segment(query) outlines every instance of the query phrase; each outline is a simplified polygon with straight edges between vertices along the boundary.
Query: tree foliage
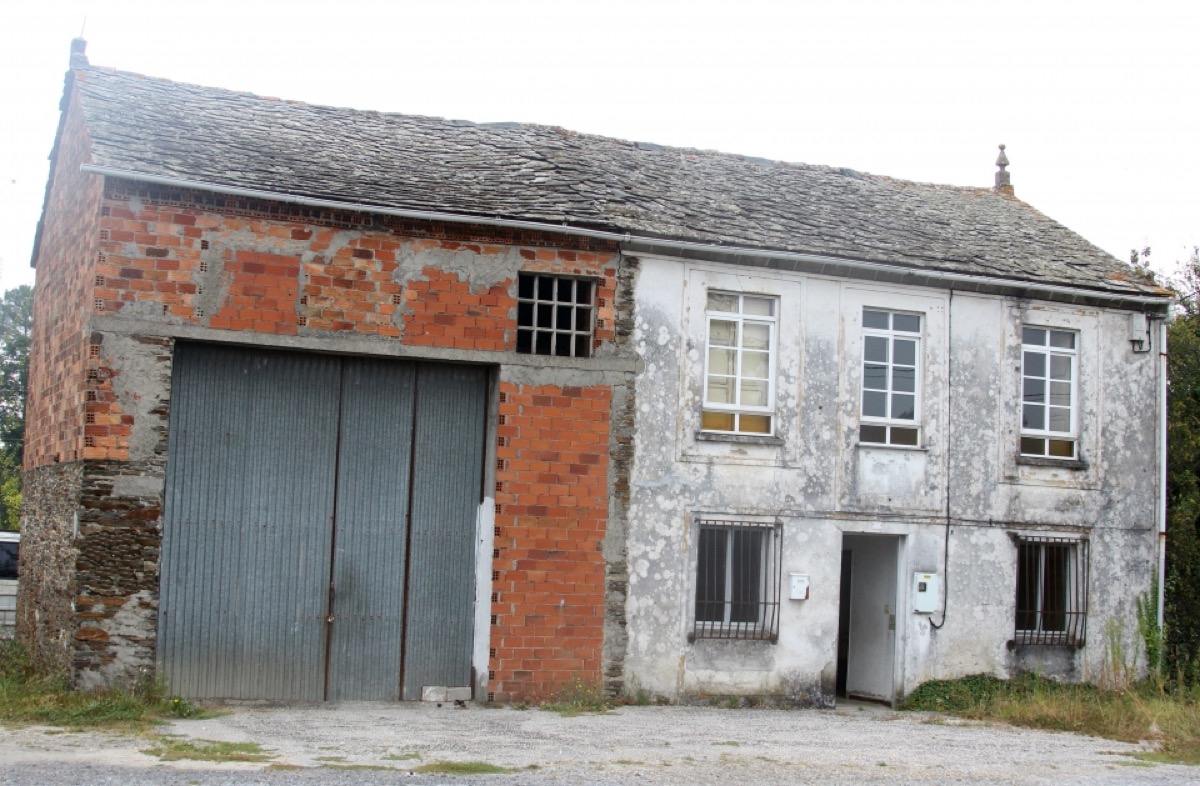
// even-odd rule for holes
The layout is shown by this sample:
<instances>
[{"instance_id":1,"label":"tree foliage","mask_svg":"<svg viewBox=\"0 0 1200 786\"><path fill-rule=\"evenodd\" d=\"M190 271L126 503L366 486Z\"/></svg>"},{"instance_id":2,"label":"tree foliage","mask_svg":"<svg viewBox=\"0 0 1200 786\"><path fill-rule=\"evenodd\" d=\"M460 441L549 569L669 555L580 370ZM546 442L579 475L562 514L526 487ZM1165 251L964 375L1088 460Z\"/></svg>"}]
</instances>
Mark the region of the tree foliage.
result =
<instances>
[{"instance_id":1,"label":"tree foliage","mask_svg":"<svg viewBox=\"0 0 1200 786\"><path fill-rule=\"evenodd\" d=\"M1200 249L1195 249L1175 284L1180 296L1180 310L1168 329L1168 515L1167 570L1164 614L1166 622L1166 664L1169 671L1194 680L1200 677L1200 518Z\"/></svg>"},{"instance_id":2,"label":"tree foliage","mask_svg":"<svg viewBox=\"0 0 1200 786\"><path fill-rule=\"evenodd\" d=\"M24 417L27 388L30 339L32 324L32 289L27 284L5 291L0 301L0 529L18 529L21 499L20 472L23 459L24 439Z\"/></svg>"}]
</instances>

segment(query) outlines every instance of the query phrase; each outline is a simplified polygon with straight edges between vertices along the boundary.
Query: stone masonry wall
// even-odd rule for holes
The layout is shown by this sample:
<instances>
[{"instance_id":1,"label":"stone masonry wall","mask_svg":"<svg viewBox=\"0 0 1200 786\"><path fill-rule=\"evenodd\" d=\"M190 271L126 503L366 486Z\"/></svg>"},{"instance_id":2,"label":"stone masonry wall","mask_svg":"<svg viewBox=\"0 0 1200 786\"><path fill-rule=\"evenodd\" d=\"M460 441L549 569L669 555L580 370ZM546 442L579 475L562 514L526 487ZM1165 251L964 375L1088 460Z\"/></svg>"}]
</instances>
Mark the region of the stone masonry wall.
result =
<instances>
[{"instance_id":1,"label":"stone masonry wall","mask_svg":"<svg viewBox=\"0 0 1200 786\"><path fill-rule=\"evenodd\" d=\"M627 556L627 521L630 498L630 479L634 451L633 446L636 409L636 375L631 372L625 374L623 385L613 387L612 419L610 425L610 482L609 519L603 550L606 572L605 581L606 605L603 661L605 694L616 697L628 694L625 678L625 659L628 643L626 604L629 582ZM619 350L633 351L632 342L635 326L634 303L633 297L639 268L638 259L626 257L618 275L614 329L614 341Z\"/></svg>"},{"instance_id":2,"label":"stone masonry wall","mask_svg":"<svg viewBox=\"0 0 1200 786\"><path fill-rule=\"evenodd\" d=\"M96 440L95 429L112 433L102 438L122 441L123 455L116 459L89 459L84 462L78 517L75 609L77 621L73 667L78 685L88 686L141 680L154 671L163 497L165 477L173 341L164 337L94 333L90 336L89 363L104 372L88 384L87 438ZM93 444L87 450L103 449Z\"/></svg>"},{"instance_id":3,"label":"stone masonry wall","mask_svg":"<svg viewBox=\"0 0 1200 786\"><path fill-rule=\"evenodd\" d=\"M73 639L76 622L72 607L76 584L75 569L78 553L74 543L74 517L77 510L82 476L82 461L50 464L26 470L23 475L22 537L17 612L17 635L29 648L34 658L52 671L68 672L72 666Z\"/></svg>"}]
</instances>

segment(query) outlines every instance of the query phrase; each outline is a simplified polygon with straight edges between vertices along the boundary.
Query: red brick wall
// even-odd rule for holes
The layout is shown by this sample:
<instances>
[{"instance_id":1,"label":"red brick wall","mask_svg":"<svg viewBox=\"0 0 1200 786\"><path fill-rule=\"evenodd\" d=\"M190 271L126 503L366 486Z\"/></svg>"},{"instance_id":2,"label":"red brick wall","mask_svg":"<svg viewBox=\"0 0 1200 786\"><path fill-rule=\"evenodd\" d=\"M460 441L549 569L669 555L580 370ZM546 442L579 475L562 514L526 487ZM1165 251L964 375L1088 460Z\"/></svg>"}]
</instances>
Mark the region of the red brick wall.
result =
<instances>
[{"instance_id":1,"label":"red brick wall","mask_svg":"<svg viewBox=\"0 0 1200 786\"><path fill-rule=\"evenodd\" d=\"M521 270L595 276L599 281L595 345L601 349L614 339L615 252L587 248L519 247L474 239L470 227L412 226L408 236L385 230L324 226L264 205L233 216L178 199L153 200L152 192L110 188L101 209L93 294L85 299L97 314L132 314L148 322L193 324L224 330L290 335L350 334L396 340L403 344L455 349L502 351L515 346L515 266L510 261L517 260ZM82 455L91 459L127 459L132 422L111 390L111 378L121 370L106 366L102 345L91 349L88 371L87 423ZM486 285L473 285L466 274L418 262L439 253L469 256L471 268L490 272ZM417 261L416 269L401 270L400 258Z\"/></svg>"},{"instance_id":2,"label":"red brick wall","mask_svg":"<svg viewBox=\"0 0 1200 786\"><path fill-rule=\"evenodd\" d=\"M492 616L493 624L488 694L496 701L551 697L576 680L599 689L605 606L604 588L605 568L601 547L607 521L610 397L608 387L521 386L503 383L499 410Z\"/></svg>"},{"instance_id":3,"label":"red brick wall","mask_svg":"<svg viewBox=\"0 0 1200 786\"><path fill-rule=\"evenodd\" d=\"M30 351L30 370L26 422L25 469L52 463L72 461L82 457L84 437L84 398L87 352L86 321L92 310L92 292L99 238L98 226L103 188L102 178L81 173L80 166L90 162L89 141L76 100L72 100L64 113L39 242L34 302L34 328Z\"/></svg>"},{"instance_id":4,"label":"red brick wall","mask_svg":"<svg viewBox=\"0 0 1200 786\"><path fill-rule=\"evenodd\" d=\"M109 183L98 228L98 260L85 301L95 314L139 319L138 332L167 334L184 325L248 334L323 337L351 336L406 345L460 350L511 351L516 344L516 273L526 271L588 276L597 279L596 354L614 352L618 254L613 247L572 238L525 235L495 242L496 229L410 222L394 227L353 214L311 217L300 208L232 200L221 209L208 204L225 198ZM499 407L495 546L489 695L497 701L548 698L576 679L600 688L605 606L605 566L601 549L608 513L609 422L612 395L607 387L524 386L503 382ZM89 350L85 456L91 459L128 460L131 434L137 425L111 388L120 373L97 335Z\"/></svg>"}]
</instances>

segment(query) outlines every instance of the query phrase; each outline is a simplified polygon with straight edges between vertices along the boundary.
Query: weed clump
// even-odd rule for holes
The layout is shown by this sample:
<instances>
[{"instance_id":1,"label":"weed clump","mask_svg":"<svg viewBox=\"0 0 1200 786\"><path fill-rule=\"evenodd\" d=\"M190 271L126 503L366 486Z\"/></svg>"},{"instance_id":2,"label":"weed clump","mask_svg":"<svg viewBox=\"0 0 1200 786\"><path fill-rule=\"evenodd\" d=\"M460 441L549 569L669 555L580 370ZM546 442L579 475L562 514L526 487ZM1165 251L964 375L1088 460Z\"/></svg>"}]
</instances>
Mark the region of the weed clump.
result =
<instances>
[{"instance_id":1,"label":"weed clump","mask_svg":"<svg viewBox=\"0 0 1200 786\"><path fill-rule=\"evenodd\" d=\"M1134 743L1148 740L1160 750L1149 757L1200 765L1200 688L1192 687L1166 691L1158 681L1149 680L1120 689L1109 689L1086 683L1066 684L1026 672L1007 682L989 675L974 675L956 680L938 680L922 684L903 701L900 708L907 710L944 712L972 719L1000 721L1026 727L1072 732Z\"/></svg>"},{"instance_id":2,"label":"weed clump","mask_svg":"<svg viewBox=\"0 0 1200 786\"><path fill-rule=\"evenodd\" d=\"M266 752L255 742L230 742L206 740L177 740L163 737L159 739L155 746L145 751L149 755L155 756L164 761L182 761L243 762L265 762L273 758L272 754Z\"/></svg>"},{"instance_id":3,"label":"weed clump","mask_svg":"<svg viewBox=\"0 0 1200 786\"><path fill-rule=\"evenodd\" d=\"M15 724L39 724L77 728L103 726L146 727L166 718L190 718L202 715L203 710L183 697L168 695L165 683L154 674L129 687L116 686L89 690L72 690L64 674L49 672L39 667L20 643L14 640L0 641L0 722Z\"/></svg>"},{"instance_id":4,"label":"weed clump","mask_svg":"<svg viewBox=\"0 0 1200 786\"><path fill-rule=\"evenodd\" d=\"M598 685L587 682L576 676L572 681L562 688L554 700L541 705L541 709L556 712L565 717L571 717L590 712L597 713L607 712L612 706Z\"/></svg>"}]
</instances>

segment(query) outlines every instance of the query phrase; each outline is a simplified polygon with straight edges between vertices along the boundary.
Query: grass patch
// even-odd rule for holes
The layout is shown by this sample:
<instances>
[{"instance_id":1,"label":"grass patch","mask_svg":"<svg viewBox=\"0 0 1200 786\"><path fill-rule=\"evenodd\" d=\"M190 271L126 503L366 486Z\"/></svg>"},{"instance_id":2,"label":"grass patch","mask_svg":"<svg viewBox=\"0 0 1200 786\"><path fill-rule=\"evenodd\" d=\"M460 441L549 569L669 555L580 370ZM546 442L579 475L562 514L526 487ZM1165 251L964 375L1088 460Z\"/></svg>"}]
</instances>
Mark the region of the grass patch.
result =
<instances>
[{"instance_id":1,"label":"grass patch","mask_svg":"<svg viewBox=\"0 0 1200 786\"><path fill-rule=\"evenodd\" d=\"M1007 722L1018 726L1072 732L1133 743L1149 739L1161 744L1161 752L1144 756L1156 760L1200 765L1200 689L1192 687L1168 691L1156 684L1147 682L1130 686L1122 690L1105 689L1089 684L1063 684L1031 674L1024 674L1008 682L988 675L976 675L957 680L927 682L919 687L903 701L901 709L944 712L971 719Z\"/></svg>"},{"instance_id":2,"label":"grass patch","mask_svg":"<svg viewBox=\"0 0 1200 786\"><path fill-rule=\"evenodd\" d=\"M14 640L0 641L0 723L15 725L39 724L72 728L111 727L142 730L168 719L205 717L206 712L183 697L168 695L164 683L158 678L149 678L130 688L114 687L94 690L78 691L70 689L64 676L45 672L36 665L22 646Z\"/></svg>"},{"instance_id":3,"label":"grass patch","mask_svg":"<svg viewBox=\"0 0 1200 786\"><path fill-rule=\"evenodd\" d=\"M541 709L556 712L565 717L573 717L583 713L601 713L609 711L612 706L605 697L599 685L586 682L576 676L568 685L564 686L554 700L541 705Z\"/></svg>"},{"instance_id":4,"label":"grass patch","mask_svg":"<svg viewBox=\"0 0 1200 786\"><path fill-rule=\"evenodd\" d=\"M328 755L326 756L319 756L315 757L315 761L328 762L342 762L346 761L346 757L342 755Z\"/></svg>"},{"instance_id":5,"label":"grass patch","mask_svg":"<svg viewBox=\"0 0 1200 786\"><path fill-rule=\"evenodd\" d=\"M182 760L224 762L266 762L273 758L273 754L265 752L259 744L251 742L227 742L204 740L184 740L160 737L154 747L143 751L148 755L156 756L164 761L177 761Z\"/></svg>"},{"instance_id":6,"label":"grass patch","mask_svg":"<svg viewBox=\"0 0 1200 786\"><path fill-rule=\"evenodd\" d=\"M388 761L403 761L418 760L421 758L421 754L416 752L408 752L410 753L398 754L391 754L391 753L381 756L381 760Z\"/></svg>"},{"instance_id":7,"label":"grass patch","mask_svg":"<svg viewBox=\"0 0 1200 786\"><path fill-rule=\"evenodd\" d=\"M413 772L427 774L473 775L506 774L519 771L482 761L450 761L442 760L421 765L413 769Z\"/></svg>"}]
</instances>

